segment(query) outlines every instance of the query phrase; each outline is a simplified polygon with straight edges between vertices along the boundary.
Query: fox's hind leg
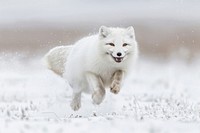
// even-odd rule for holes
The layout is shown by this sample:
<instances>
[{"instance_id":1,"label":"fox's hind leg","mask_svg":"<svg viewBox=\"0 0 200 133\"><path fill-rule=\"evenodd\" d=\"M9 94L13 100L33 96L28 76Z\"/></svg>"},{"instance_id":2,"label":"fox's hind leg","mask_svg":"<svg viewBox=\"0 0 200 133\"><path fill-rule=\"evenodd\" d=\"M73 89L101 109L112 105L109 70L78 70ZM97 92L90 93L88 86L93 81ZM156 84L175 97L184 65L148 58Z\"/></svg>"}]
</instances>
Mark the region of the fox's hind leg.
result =
<instances>
[{"instance_id":1,"label":"fox's hind leg","mask_svg":"<svg viewBox=\"0 0 200 133\"><path fill-rule=\"evenodd\" d=\"M103 100L105 96L105 89L103 85L103 83L100 77L94 74L90 73L89 74L88 72L87 77L88 82L93 89L92 100L93 98L93 103L99 105Z\"/></svg>"},{"instance_id":2,"label":"fox's hind leg","mask_svg":"<svg viewBox=\"0 0 200 133\"><path fill-rule=\"evenodd\" d=\"M76 111L81 107L81 92L77 93L73 92L72 100L70 105L73 110Z\"/></svg>"},{"instance_id":3,"label":"fox's hind leg","mask_svg":"<svg viewBox=\"0 0 200 133\"><path fill-rule=\"evenodd\" d=\"M124 72L121 70L116 71L113 75L111 84L110 88L111 90L110 91L115 94L119 93L121 85L121 84L123 78Z\"/></svg>"}]
</instances>

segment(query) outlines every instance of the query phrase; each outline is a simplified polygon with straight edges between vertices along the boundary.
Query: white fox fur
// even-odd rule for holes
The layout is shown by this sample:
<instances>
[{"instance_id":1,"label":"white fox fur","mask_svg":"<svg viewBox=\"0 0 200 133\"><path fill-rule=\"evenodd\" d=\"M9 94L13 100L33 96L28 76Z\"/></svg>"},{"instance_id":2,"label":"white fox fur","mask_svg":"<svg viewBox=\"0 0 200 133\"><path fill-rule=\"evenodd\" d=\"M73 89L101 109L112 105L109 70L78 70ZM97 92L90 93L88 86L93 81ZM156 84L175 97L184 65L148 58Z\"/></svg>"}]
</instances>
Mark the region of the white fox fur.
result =
<instances>
[{"instance_id":1,"label":"white fox fur","mask_svg":"<svg viewBox=\"0 0 200 133\"><path fill-rule=\"evenodd\" d=\"M93 104L99 104L103 101L105 94L105 88L110 87L111 92L117 94L120 90L121 84L123 77L127 75L130 69L132 69L134 63L138 55L138 47L137 43L135 39L135 35L134 30L132 26L127 28L110 28L103 26L101 26L98 34L86 37L82 39L77 42L72 46L61 46L54 48L47 53L45 57L48 68L60 75L68 82L71 87L73 91L73 95L71 105L72 110L78 110L81 106L81 92L92 93Z\"/></svg>"}]
</instances>

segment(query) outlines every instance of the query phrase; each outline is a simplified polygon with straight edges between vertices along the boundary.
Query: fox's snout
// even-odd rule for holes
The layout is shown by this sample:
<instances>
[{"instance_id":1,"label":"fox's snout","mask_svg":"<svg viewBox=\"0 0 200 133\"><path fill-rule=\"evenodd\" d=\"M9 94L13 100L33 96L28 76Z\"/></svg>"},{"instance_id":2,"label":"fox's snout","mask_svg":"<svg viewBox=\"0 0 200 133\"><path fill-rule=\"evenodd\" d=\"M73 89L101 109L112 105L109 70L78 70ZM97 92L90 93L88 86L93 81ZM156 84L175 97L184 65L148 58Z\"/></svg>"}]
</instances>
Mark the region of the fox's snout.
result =
<instances>
[{"instance_id":1,"label":"fox's snout","mask_svg":"<svg viewBox=\"0 0 200 133\"><path fill-rule=\"evenodd\" d=\"M126 52L122 50L118 50L116 51L112 51L112 56L117 57L124 57L126 54Z\"/></svg>"},{"instance_id":2,"label":"fox's snout","mask_svg":"<svg viewBox=\"0 0 200 133\"><path fill-rule=\"evenodd\" d=\"M118 56L120 57L122 54L121 52L118 52L117 55Z\"/></svg>"}]
</instances>

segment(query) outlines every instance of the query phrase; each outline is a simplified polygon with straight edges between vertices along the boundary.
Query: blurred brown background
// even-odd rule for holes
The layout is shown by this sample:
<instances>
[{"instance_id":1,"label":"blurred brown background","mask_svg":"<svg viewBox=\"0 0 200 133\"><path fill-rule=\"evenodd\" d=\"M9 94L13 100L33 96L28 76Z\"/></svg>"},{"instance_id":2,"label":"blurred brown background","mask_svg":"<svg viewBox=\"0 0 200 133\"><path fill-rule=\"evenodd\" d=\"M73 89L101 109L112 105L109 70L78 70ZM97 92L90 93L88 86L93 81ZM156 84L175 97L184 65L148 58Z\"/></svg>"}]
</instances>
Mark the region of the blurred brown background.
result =
<instances>
[{"instance_id":1,"label":"blurred brown background","mask_svg":"<svg viewBox=\"0 0 200 133\"><path fill-rule=\"evenodd\" d=\"M78 0L74 1L54 0L46 1L48 0L43 0L39 2L21 0L17 2L0 0L0 21L0 52L9 53L19 52L31 56L39 53L44 54L51 48L55 46L72 44L81 38L90 34L98 33L98 29L101 25L125 27L132 25L134 26L136 34L136 38L139 44L141 57L160 57L165 59L179 57L177 58L192 59L198 57L200 49L200 17L198 14L200 4L197 0L188 1L184 0L172 1L160 1L156 0L148 1L132 1L128 0L122 1L116 1L112 0L106 1L93 1L89 0L83 1Z\"/></svg>"}]
</instances>

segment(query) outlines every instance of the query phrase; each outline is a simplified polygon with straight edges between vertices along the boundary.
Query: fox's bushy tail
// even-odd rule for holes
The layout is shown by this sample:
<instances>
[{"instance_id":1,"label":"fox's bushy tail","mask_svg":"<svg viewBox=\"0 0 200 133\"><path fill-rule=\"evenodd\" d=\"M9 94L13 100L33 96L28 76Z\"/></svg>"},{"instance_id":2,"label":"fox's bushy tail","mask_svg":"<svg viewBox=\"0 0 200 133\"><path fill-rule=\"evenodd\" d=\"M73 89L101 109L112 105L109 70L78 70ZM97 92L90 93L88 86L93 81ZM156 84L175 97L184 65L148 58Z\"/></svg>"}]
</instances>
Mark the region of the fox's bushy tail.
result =
<instances>
[{"instance_id":1,"label":"fox's bushy tail","mask_svg":"<svg viewBox=\"0 0 200 133\"><path fill-rule=\"evenodd\" d=\"M57 74L62 77L65 70L65 64L67 60L67 58L73 46L71 45L67 46L58 46L50 50L44 57L44 62L46 67L51 70Z\"/></svg>"}]
</instances>

